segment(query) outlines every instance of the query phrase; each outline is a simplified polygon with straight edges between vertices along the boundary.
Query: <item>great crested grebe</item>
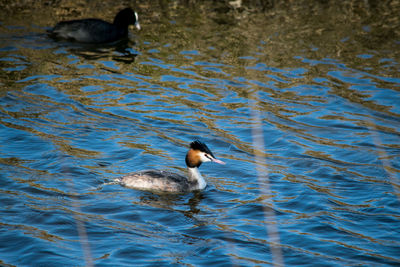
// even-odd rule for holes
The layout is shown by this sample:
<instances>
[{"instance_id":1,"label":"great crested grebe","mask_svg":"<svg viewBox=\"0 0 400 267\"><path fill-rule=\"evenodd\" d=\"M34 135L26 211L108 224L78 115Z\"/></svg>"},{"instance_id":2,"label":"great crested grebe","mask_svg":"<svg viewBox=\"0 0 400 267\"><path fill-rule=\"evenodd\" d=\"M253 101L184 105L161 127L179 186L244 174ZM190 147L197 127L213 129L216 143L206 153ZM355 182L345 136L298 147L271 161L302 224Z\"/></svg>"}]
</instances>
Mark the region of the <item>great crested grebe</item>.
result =
<instances>
[{"instance_id":1,"label":"great crested grebe","mask_svg":"<svg viewBox=\"0 0 400 267\"><path fill-rule=\"evenodd\" d=\"M57 39L65 39L83 43L107 43L115 41L128 36L128 29L129 25L134 25L140 31L140 26L137 13L130 8L125 8L117 13L114 19L113 24L99 19L83 19L66 21L62 21L56 24L53 29L49 30L48 31L51 36Z\"/></svg>"},{"instance_id":2,"label":"great crested grebe","mask_svg":"<svg viewBox=\"0 0 400 267\"><path fill-rule=\"evenodd\" d=\"M141 171L132 173L117 179L120 184L124 186L136 189L155 191L174 192L178 193L204 189L207 185L205 180L201 175L198 169L203 162L215 162L221 164L225 164L223 161L216 159L208 147L203 143L197 140L190 143L190 148L186 156L185 160L187 167L188 173L187 177L174 173L166 171L150 170Z\"/></svg>"}]
</instances>

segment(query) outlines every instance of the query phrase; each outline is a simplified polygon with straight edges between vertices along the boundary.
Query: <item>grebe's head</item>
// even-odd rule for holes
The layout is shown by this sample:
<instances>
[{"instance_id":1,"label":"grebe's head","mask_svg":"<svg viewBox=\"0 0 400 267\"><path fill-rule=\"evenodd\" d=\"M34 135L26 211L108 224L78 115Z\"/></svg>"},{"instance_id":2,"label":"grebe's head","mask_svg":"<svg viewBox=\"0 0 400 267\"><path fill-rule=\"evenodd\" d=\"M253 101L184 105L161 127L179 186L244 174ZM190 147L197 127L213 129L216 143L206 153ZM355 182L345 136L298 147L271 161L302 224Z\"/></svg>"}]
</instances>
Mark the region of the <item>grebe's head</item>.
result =
<instances>
[{"instance_id":1,"label":"grebe's head","mask_svg":"<svg viewBox=\"0 0 400 267\"><path fill-rule=\"evenodd\" d=\"M190 143L190 148L185 158L186 164L189 168L200 167L201 163L206 162L211 162L209 161L215 162L221 164L225 164L223 161L216 159L212 152L210 150L207 146L207 145L197 140Z\"/></svg>"}]
</instances>

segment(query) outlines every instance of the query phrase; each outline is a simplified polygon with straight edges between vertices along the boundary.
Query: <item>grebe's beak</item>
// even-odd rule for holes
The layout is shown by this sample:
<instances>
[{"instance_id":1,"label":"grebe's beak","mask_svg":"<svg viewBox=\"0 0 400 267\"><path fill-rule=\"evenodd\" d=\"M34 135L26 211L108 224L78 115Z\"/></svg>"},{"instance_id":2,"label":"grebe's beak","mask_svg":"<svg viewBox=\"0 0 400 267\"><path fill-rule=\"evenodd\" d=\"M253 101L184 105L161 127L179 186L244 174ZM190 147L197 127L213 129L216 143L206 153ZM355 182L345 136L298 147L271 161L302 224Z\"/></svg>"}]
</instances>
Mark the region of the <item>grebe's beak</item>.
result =
<instances>
[{"instance_id":1,"label":"grebe's beak","mask_svg":"<svg viewBox=\"0 0 400 267\"><path fill-rule=\"evenodd\" d=\"M211 153L212 152L208 153L200 152L200 158L201 162L210 162L208 161L214 162L220 164L224 164L226 163L222 161L215 158Z\"/></svg>"},{"instance_id":2,"label":"grebe's beak","mask_svg":"<svg viewBox=\"0 0 400 267\"><path fill-rule=\"evenodd\" d=\"M216 163L225 165L225 162L222 161L215 158L211 157L211 161Z\"/></svg>"}]
</instances>

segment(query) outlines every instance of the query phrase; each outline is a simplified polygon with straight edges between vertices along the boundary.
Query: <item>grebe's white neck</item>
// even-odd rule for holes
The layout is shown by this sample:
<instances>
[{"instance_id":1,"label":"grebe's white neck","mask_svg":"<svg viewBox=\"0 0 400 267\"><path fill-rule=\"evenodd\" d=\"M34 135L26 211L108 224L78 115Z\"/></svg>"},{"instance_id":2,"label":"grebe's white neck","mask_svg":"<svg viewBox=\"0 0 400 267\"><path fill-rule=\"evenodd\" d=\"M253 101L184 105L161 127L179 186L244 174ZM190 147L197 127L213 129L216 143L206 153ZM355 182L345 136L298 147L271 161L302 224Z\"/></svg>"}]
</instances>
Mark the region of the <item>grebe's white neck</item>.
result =
<instances>
[{"instance_id":1,"label":"grebe's white neck","mask_svg":"<svg viewBox=\"0 0 400 267\"><path fill-rule=\"evenodd\" d=\"M198 189L201 190L205 188L207 184L205 180L200 173L197 167L188 167L188 180L191 182L197 183L194 189L194 190Z\"/></svg>"}]
</instances>

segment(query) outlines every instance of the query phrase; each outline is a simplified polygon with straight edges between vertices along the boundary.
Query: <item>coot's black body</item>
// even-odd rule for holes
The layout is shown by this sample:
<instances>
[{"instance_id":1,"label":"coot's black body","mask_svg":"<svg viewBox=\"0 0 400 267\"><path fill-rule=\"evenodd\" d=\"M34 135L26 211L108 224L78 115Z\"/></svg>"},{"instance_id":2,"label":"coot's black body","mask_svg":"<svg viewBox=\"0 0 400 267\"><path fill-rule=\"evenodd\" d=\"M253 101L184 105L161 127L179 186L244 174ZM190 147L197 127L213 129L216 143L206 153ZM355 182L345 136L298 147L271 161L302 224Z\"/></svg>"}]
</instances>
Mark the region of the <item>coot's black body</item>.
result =
<instances>
[{"instance_id":1,"label":"coot's black body","mask_svg":"<svg viewBox=\"0 0 400 267\"><path fill-rule=\"evenodd\" d=\"M60 39L65 39L82 43L106 43L115 41L127 37L129 25L135 25L137 29L140 29L137 13L130 8L125 8L119 12L115 17L113 23L111 23L98 19L83 19L58 22L55 27L48 31L53 38Z\"/></svg>"}]
</instances>

